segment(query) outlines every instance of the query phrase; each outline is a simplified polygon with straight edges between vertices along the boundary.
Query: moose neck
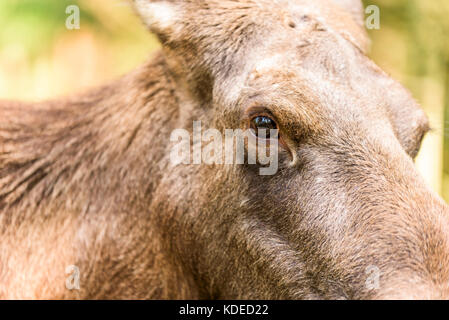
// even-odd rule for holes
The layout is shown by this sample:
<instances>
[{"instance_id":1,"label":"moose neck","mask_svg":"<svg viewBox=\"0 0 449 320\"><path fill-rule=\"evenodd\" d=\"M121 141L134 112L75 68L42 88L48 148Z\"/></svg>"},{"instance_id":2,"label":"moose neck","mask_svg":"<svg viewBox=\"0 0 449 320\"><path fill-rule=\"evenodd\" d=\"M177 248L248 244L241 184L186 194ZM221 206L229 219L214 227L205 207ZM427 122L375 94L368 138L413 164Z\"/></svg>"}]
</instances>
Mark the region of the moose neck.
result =
<instances>
[{"instance_id":1,"label":"moose neck","mask_svg":"<svg viewBox=\"0 0 449 320\"><path fill-rule=\"evenodd\" d=\"M33 230L40 230L41 220L45 218L47 229L65 220L72 227L66 232L60 228L56 234L73 248L67 259L76 255L79 250L87 251L82 260L72 261L56 258L63 266L49 265L48 272L72 264L81 265L101 260L102 251L108 255L121 255L127 261L137 261L131 268L140 268L145 281L139 281L141 297L180 298L195 298L199 297L191 278L172 262L170 250L162 248L170 244L159 241L169 231L160 228L157 216L170 219L151 205L159 192L159 182L169 166L169 140L171 131L188 123L180 113L179 97L175 92L175 82L163 55L157 54L155 58L134 72L111 84L77 97L30 106L10 104L0 110L2 118L8 119L9 125L1 132L2 151L9 156L7 163L0 157L0 209L5 209L9 213L1 216L4 239L8 239L8 230L15 230L14 225L28 231L24 234L31 234ZM95 297L101 285L97 283L85 284L90 290L81 292L84 297ZM30 237L10 234L16 244L26 240ZM42 237L35 239L35 245L44 249L47 245ZM89 249L100 238L109 240L102 242L101 248ZM23 273L34 274L34 265L28 265ZM118 267L105 263L100 269L111 268L111 272ZM72 292L51 292L60 298ZM64 249L52 248L52 252L59 256ZM33 134L27 133L28 128L38 128Z\"/></svg>"}]
</instances>

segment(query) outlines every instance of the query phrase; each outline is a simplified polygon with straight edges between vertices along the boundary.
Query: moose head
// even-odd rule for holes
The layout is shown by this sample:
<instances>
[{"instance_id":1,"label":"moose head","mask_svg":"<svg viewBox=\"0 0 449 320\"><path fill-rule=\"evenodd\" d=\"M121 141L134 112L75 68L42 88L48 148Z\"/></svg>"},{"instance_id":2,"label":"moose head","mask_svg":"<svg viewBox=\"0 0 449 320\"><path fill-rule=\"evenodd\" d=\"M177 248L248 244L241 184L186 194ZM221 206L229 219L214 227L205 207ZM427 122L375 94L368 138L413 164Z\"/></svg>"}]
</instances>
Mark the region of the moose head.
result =
<instances>
[{"instance_id":1,"label":"moose head","mask_svg":"<svg viewBox=\"0 0 449 320\"><path fill-rule=\"evenodd\" d=\"M170 225L164 225L176 239L172 247L180 262L198 282L204 296L250 298L346 298L447 297L449 269L448 252L448 211L443 201L426 186L413 164L423 138L429 127L425 114L404 88L376 66L366 55L369 42L363 28L363 9L359 0L297 1L158 1L136 0L136 7L145 22L161 40L168 67L175 80L179 101L181 126L189 127L192 120L201 120L203 125L221 130L252 127L256 118L279 130L279 171L272 176L262 176L250 165L201 165L188 169L180 165L172 171L160 196L158 210L172 203ZM379 281L377 289L369 285L373 276Z\"/></svg>"},{"instance_id":2,"label":"moose head","mask_svg":"<svg viewBox=\"0 0 449 320\"><path fill-rule=\"evenodd\" d=\"M150 62L114 83L73 98L27 106L15 103L0 103L0 198L1 221L0 261L0 296L13 297L147 298L350 299L419 298L449 298L449 210L440 197L428 188L413 163L429 125L425 114L406 89L376 66L367 56L369 42L363 26L363 10L360 0L134 0L134 6L146 25L159 37L163 48ZM276 145L277 171L261 175L262 162L172 162L170 156L175 145L172 133L181 130L194 135L194 123L225 135L226 130L248 131L259 147ZM66 291L64 270L68 264L79 267L80 291ZM249 138L242 144L245 155L252 146ZM189 141L188 148L198 149L198 143ZM267 136L266 129L275 131Z\"/></svg>"}]
</instances>

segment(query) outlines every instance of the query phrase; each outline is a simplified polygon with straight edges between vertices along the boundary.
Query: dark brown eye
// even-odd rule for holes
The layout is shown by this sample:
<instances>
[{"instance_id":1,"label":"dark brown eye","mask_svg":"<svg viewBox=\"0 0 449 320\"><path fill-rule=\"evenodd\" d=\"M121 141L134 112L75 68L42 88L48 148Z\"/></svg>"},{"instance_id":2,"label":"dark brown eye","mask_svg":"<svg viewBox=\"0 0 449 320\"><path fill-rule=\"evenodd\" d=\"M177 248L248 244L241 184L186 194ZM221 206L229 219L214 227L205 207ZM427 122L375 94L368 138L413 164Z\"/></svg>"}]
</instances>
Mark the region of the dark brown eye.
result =
<instances>
[{"instance_id":1,"label":"dark brown eye","mask_svg":"<svg viewBox=\"0 0 449 320\"><path fill-rule=\"evenodd\" d=\"M264 139L277 138L277 136L275 137L271 137L270 132L270 130L276 130L278 129L275 121L269 117L265 116L258 116L251 119L251 128L256 136Z\"/></svg>"}]
</instances>

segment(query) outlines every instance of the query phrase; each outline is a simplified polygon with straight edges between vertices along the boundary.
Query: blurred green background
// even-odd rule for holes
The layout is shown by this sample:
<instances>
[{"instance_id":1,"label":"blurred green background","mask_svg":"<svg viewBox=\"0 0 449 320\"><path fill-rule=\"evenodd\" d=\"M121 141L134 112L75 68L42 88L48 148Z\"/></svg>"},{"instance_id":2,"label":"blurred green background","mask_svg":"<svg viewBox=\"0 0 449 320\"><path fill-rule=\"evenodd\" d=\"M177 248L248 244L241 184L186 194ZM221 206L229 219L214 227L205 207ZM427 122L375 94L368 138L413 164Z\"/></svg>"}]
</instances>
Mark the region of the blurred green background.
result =
<instances>
[{"instance_id":1,"label":"blurred green background","mask_svg":"<svg viewBox=\"0 0 449 320\"><path fill-rule=\"evenodd\" d=\"M0 99L39 100L77 92L91 86L109 81L131 70L146 60L159 45L155 37L148 33L134 14L129 1L125 0L0 0ZM449 17L449 0L374 0L364 2L365 6L373 4L380 7L380 29L369 31L372 41L371 57L385 70L411 90L414 96L422 105L429 116L433 130L426 138L417 161L417 166L433 189L449 201L449 121ZM81 9L81 29L69 30L65 27L66 7L75 4Z\"/></svg>"}]
</instances>

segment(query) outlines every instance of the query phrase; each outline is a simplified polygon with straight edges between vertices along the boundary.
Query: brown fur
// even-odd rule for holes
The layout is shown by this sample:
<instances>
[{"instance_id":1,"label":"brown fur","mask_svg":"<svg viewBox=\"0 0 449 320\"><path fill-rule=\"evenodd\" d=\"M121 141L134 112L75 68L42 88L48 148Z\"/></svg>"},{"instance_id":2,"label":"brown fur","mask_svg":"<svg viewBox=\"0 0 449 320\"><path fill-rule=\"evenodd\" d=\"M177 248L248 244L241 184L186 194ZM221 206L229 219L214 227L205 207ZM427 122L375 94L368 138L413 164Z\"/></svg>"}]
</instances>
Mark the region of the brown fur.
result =
<instances>
[{"instance_id":1,"label":"brown fur","mask_svg":"<svg viewBox=\"0 0 449 320\"><path fill-rule=\"evenodd\" d=\"M448 208L441 199L427 188L412 163L428 125L425 115L406 90L376 67L365 55L368 41L362 27L360 4L357 0L310 1L216 0L164 1L136 0L139 13L163 44L163 50L144 66L112 84L69 99L30 105L8 102L0 103L0 298L265 298L339 299L370 298L448 298L449 292ZM170 165L170 132L178 128L191 129L193 120L201 120L205 128L240 128L245 111L255 106L267 109L277 120L288 149L280 151L280 168L275 176L258 176L257 165ZM81 290L67 290L65 268L71 264L80 267ZM162 3L177 13L168 22L157 12L151 16L142 8L149 3ZM367 266L376 266L381 272L379 289L371 290L365 286Z\"/></svg>"}]
</instances>

